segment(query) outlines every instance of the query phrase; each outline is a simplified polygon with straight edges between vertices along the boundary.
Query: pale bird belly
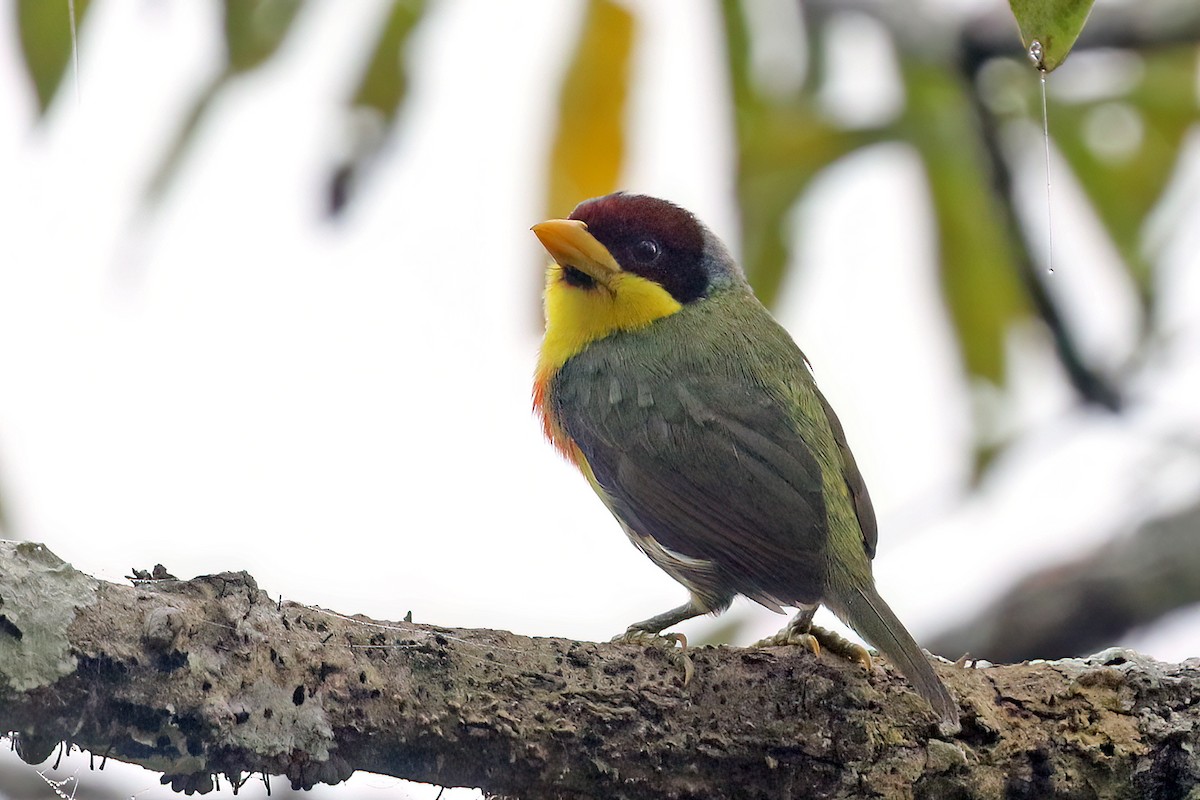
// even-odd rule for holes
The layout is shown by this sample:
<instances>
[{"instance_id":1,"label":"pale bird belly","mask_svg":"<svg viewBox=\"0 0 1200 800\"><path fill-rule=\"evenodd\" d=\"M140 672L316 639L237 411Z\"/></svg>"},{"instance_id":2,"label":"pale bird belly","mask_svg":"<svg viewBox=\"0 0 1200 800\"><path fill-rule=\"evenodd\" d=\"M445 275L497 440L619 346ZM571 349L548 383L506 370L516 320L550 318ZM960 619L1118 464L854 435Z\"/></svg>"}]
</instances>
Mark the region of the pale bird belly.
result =
<instances>
[{"instance_id":1,"label":"pale bird belly","mask_svg":"<svg viewBox=\"0 0 1200 800\"><path fill-rule=\"evenodd\" d=\"M674 579L688 589L690 593L708 607L717 608L727 603L728 593L720 589L721 582L717 565L709 560L691 557L665 547L651 536L638 533L623 522L621 526L630 541L654 563Z\"/></svg>"}]
</instances>

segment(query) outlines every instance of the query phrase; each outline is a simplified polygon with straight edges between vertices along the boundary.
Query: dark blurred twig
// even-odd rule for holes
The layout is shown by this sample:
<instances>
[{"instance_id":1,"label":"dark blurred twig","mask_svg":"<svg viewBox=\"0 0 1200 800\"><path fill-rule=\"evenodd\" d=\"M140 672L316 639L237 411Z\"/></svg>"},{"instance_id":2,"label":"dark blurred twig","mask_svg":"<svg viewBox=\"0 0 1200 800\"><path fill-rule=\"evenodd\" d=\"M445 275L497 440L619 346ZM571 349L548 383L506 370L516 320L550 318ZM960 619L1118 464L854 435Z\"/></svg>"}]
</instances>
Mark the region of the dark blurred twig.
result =
<instances>
[{"instance_id":1,"label":"dark blurred twig","mask_svg":"<svg viewBox=\"0 0 1200 800\"><path fill-rule=\"evenodd\" d=\"M1176 514L1146 523L1140 530L1106 544L1077 560L1042 569L1024 578L981 614L927 642L931 651L948 655L966 653L1001 664L1037 658L1057 658L1089 653L1113 643L1130 630L1149 623L1174 610L1200 602L1200 502Z\"/></svg>"},{"instance_id":2,"label":"dark blurred twig","mask_svg":"<svg viewBox=\"0 0 1200 800\"><path fill-rule=\"evenodd\" d=\"M981 92L978 73L988 58L986 51L974 49L972 36L964 36L964 44L960 63L964 78L969 84L967 95L973 112L978 120L977 130L988 157L995 193L1014 247L1014 261L1019 271L1019 276L1038 315L1050 331L1058 357L1072 385L1083 400L1115 412L1120 410L1122 403L1119 391L1111 381L1086 361L1078 346L1075 333L1066 323L1056 303L1047 290L1044 276L1032 257L1028 226L1022 225L1018 217L1012 183L1012 172L1000 142L1001 122L991 110Z\"/></svg>"}]
</instances>

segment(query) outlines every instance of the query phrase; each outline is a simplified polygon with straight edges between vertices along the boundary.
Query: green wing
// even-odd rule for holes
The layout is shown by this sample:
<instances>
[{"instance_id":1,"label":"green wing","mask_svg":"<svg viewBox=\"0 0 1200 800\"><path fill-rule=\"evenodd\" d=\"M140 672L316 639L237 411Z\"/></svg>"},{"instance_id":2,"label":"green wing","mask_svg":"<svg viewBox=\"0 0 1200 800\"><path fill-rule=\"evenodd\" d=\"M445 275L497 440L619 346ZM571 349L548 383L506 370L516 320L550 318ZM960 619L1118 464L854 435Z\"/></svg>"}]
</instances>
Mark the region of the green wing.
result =
<instances>
[{"instance_id":1,"label":"green wing","mask_svg":"<svg viewBox=\"0 0 1200 800\"><path fill-rule=\"evenodd\" d=\"M555 381L554 409L563 427L584 454L615 515L637 536L652 538L660 548L706 565L696 582L713 582L721 591L746 595L772 608L820 601L824 589L829 525L820 463L814 448L826 448L826 462L842 467L868 551L874 551L874 516L863 482L844 442L841 427L813 383L802 354L764 311L760 314L770 325L756 341L733 335L697 314L690 320L680 313L655 324L651 333L620 334L598 343L566 364Z\"/></svg>"},{"instance_id":2,"label":"green wing","mask_svg":"<svg viewBox=\"0 0 1200 800\"><path fill-rule=\"evenodd\" d=\"M878 535L877 521L865 482L850 450L840 421L822 394L814 386L814 391L823 408L841 458L842 473L851 497L862 534L864 548L869 559L873 559L876 551Z\"/></svg>"}]
</instances>

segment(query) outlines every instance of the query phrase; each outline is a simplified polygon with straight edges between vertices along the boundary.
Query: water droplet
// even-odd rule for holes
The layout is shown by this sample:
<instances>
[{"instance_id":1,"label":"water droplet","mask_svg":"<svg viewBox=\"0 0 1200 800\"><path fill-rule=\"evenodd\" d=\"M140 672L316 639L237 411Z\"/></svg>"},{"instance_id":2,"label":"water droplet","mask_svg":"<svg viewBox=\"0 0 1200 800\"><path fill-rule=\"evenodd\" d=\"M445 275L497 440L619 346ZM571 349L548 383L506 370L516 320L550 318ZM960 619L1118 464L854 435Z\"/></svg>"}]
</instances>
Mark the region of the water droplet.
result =
<instances>
[{"instance_id":1,"label":"water droplet","mask_svg":"<svg viewBox=\"0 0 1200 800\"><path fill-rule=\"evenodd\" d=\"M1028 57L1041 69L1043 65L1043 48L1041 42L1038 40L1033 40L1028 49Z\"/></svg>"}]
</instances>

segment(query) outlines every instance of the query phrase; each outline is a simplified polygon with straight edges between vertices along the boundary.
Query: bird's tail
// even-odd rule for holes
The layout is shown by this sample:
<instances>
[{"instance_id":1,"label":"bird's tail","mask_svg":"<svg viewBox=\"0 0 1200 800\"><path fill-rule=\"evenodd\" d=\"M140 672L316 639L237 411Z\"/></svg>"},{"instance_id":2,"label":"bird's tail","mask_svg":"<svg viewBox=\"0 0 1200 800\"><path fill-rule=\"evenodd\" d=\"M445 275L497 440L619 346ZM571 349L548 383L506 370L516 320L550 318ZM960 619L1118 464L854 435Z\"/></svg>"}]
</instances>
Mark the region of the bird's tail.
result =
<instances>
[{"instance_id":1,"label":"bird's tail","mask_svg":"<svg viewBox=\"0 0 1200 800\"><path fill-rule=\"evenodd\" d=\"M908 679L920 695L926 698L945 726L957 732L959 728L959 711L955 700L933 669L926 656L872 584L845 589L826 599L829 607L872 645L884 653Z\"/></svg>"}]
</instances>

